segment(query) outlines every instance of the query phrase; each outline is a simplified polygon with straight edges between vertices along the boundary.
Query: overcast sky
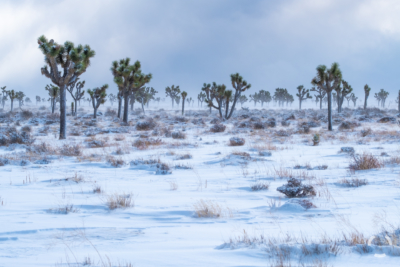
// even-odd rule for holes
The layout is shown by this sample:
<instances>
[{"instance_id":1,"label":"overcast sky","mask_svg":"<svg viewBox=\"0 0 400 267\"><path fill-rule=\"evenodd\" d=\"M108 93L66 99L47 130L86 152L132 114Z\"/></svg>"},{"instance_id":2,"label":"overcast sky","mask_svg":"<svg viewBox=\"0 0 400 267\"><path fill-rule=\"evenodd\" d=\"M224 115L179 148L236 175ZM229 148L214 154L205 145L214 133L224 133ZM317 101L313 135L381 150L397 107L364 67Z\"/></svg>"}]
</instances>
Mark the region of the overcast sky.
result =
<instances>
[{"instance_id":1,"label":"overcast sky","mask_svg":"<svg viewBox=\"0 0 400 267\"><path fill-rule=\"evenodd\" d=\"M0 86L6 85L8 89L22 90L30 97L37 95L46 96L45 85L51 81L40 74L40 69L44 63L42 54L38 47L37 38L43 34L59 43L69 40L77 44L88 44L96 51L96 55L86 73L81 76L81 80L86 80L86 89L108 83L113 94L117 91L110 71L111 61L127 57L140 61L144 72L154 74L150 85L165 97L165 87L173 84L178 85L192 97L196 97L205 81L230 84L230 74L238 72L252 85L250 93L263 89L273 92L277 87L286 88L293 94L298 84L311 88L310 80L315 76L315 68L320 64L330 65L336 61L340 64L344 77L354 88L356 95L363 97L363 86L368 82L373 93L382 88L389 91L391 98L395 96L400 88L400 0L379 1L317 0L260 1L256 0L178 0L72 1L35 1L1 0L0 5Z\"/></svg>"}]
</instances>

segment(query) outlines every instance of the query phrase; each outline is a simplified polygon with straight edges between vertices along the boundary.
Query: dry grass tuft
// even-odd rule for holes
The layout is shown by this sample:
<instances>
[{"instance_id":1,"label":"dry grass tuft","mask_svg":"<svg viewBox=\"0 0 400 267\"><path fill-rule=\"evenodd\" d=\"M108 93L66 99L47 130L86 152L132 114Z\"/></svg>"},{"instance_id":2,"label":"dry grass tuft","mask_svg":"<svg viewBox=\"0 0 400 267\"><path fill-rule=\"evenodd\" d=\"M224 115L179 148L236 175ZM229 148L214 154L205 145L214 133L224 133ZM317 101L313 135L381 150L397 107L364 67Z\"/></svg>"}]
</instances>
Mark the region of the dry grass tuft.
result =
<instances>
[{"instance_id":1,"label":"dry grass tuft","mask_svg":"<svg viewBox=\"0 0 400 267\"><path fill-rule=\"evenodd\" d=\"M251 186L251 190L253 191L268 190L270 185L270 183L268 182L259 181L255 183Z\"/></svg>"},{"instance_id":2,"label":"dry grass tuft","mask_svg":"<svg viewBox=\"0 0 400 267\"><path fill-rule=\"evenodd\" d=\"M360 179L356 178L349 180L345 178L338 182L339 184L348 187L358 187L369 184L367 183L369 182L365 179Z\"/></svg>"},{"instance_id":3,"label":"dry grass tuft","mask_svg":"<svg viewBox=\"0 0 400 267\"><path fill-rule=\"evenodd\" d=\"M229 217L233 217L233 214L230 208L223 208L217 203L213 201L209 200L206 201L202 199L198 201L193 205L197 217L202 218L212 218Z\"/></svg>"},{"instance_id":4,"label":"dry grass tuft","mask_svg":"<svg viewBox=\"0 0 400 267\"><path fill-rule=\"evenodd\" d=\"M131 193L129 194L125 194L113 193L115 194L107 195L106 198L106 204L109 209L112 210L119 208L125 208L134 207L133 195Z\"/></svg>"},{"instance_id":5,"label":"dry grass tuft","mask_svg":"<svg viewBox=\"0 0 400 267\"><path fill-rule=\"evenodd\" d=\"M352 171L360 170L364 170L375 169L384 167L384 162L373 155L369 153L365 152L362 152L364 153L360 155L356 154L352 154L351 156L351 160L352 160L349 167Z\"/></svg>"}]
</instances>

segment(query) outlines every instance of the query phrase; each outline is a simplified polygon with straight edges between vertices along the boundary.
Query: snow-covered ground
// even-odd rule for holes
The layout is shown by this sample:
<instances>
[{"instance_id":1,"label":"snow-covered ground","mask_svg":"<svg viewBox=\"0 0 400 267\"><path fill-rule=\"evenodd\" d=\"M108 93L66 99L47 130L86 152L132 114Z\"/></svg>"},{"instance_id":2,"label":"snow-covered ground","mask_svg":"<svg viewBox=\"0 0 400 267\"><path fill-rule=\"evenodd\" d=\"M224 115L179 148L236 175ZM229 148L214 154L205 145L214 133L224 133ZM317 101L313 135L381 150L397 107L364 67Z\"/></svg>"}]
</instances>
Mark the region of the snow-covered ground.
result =
<instances>
[{"instance_id":1,"label":"snow-covered ground","mask_svg":"<svg viewBox=\"0 0 400 267\"><path fill-rule=\"evenodd\" d=\"M398 266L400 259L400 154L400 129L396 122L377 123L383 117L396 117L396 111L382 111L375 109L369 111L345 109L341 115L335 114L334 132L326 131L326 110L238 110L230 121L220 122L226 126L225 131L214 133L209 130L218 119L214 110L211 116L207 110L188 110L183 118L178 111L150 110L144 115L138 111L130 112L130 126L125 126L114 116L101 115L94 123L88 107L80 111L77 118L68 117L68 140L58 140L58 118L32 106L33 115L0 113L1 132L0 141L29 128L35 141L31 144L4 144L0 149L0 187L0 266ZM300 198L289 198L275 189L287 183L290 177L297 178L307 185L312 185L317 195ZM353 147L356 155L371 154L383 166L374 169L351 171L352 153L341 152L341 147ZM118 197L132 206L111 208L113 197ZM230 146L230 137L244 138L244 146ZM358 187L345 186L354 179L368 183ZM320 133L320 144L314 147L312 140L315 133ZM351 121L349 129L337 129L343 121ZM149 130L137 130L138 121L140 126L148 122ZM254 185L269 187L265 190L251 190ZM179 132L185 139L173 139ZM385 238L386 234L391 241L392 247ZM315 207L304 208L306 203Z\"/></svg>"}]
</instances>

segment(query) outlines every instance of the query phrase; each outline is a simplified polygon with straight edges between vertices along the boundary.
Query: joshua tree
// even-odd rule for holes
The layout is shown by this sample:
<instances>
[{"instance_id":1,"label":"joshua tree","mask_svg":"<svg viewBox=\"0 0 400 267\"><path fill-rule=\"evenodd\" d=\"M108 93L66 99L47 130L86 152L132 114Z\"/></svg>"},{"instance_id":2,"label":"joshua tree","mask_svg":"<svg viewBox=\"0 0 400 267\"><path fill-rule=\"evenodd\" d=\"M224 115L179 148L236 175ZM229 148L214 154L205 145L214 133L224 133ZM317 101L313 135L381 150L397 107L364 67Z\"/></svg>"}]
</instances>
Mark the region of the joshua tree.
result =
<instances>
[{"instance_id":1,"label":"joshua tree","mask_svg":"<svg viewBox=\"0 0 400 267\"><path fill-rule=\"evenodd\" d=\"M90 59L95 56L95 51L91 50L90 46L88 45L83 46L79 45L75 47L73 43L68 41L61 45L56 43L51 39L49 42L46 37L43 35L38 38L39 47L45 57L45 61L46 65L41 69L41 73L51 80L56 85L60 87L60 139L66 139L66 87L76 81L80 75L82 75L90 64ZM59 69L59 65L62 70L62 73Z\"/></svg>"},{"instance_id":2,"label":"joshua tree","mask_svg":"<svg viewBox=\"0 0 400 267\"><path fill-rule=\"evenodd\" d=\"M322 109L322 102L324 98L326 95L326 91L323 89L317 86L318 87L312 87L310 91L314 91L318 94L314 95L316 97L316 101L320 100L319 101L320 105L320 109Z\"/></svg>"},{"instance_id":3,"label":"joshua tree","mask_svg":"<svg viewBox=\"0 0 400 267\"><path fill-rule=\"evenodd\" d=\"M93 116L96 120L97 116L97 110L102 103L103 105L106 101L106 97L107 97L106 91L108 87L108 84L104 84L101 88L94 88L93 90L89 89L87 91L91 99L92 105L94 109L94 116Z\"/></svg>"},{"instance_id":4,"label":"joshua tree","mask_svg":"<svg viewBox=\"0 0 400 267\"><path fill-rule=\"evenodd\" d=\"M16 99L18 95L17 94L14 90L11 90L7 92L7 94L10 98L11 104L11 112L13 112L13 103L15 99Z\"/></svg>"},{"instance_id":5,"label":"joshua tree","mask_svg":"<svg viewBox=\"0 0 400 267\"><path fill-rule=\"evenodd\" d=\"M159 104L157 105L159 105L161 98L159 97L158 97L153 100Z\"/></svg>"},{"instance_id":6,"label":"joshua tree","mask_svg":"<svg viewBox=\"0 0 400 267\"><path fill-rule=\"evenodd\" d=\"M241 108L243 104L248 101L247 97L244 95L243 95L238 99L240 100L238 100L241 105Z\"/></svg>"},{"instance_id":7,"label":"joshua tree","mask_svg":"<svg viewBox=\"0 0 400 267\"><path fill-rule=\"evenodd\" d=\"M17 99L19 104L19 108L21 108L22 105L23 107L25 94L21 91L18 92L16 92L16 99Z\"/></svg>"},{"instance_id":8,"label":"joshua tree","mask_svg":"<svg viewBox=\"0 0 400 267\"><path fill-rule=\"evenodd\" d=\"M335 88L335 90L337 93L337 100L338 112L339 114L342 110L342 107L344 100L345 99L347 95L351 93L353 89L352 88L346 81L343 80L341 81L342 85L341 87L340 84Z\"/></svg>"},{"instance_id":9,"label":"joshua tree","mask_svg":"<svg viewBox=\"0 0 400 267\"><path fill-rule=\"evenodd\" d=\"M332 132L332 92L335 88L339 86L342 78L342 74L338 63L333 63L329 70L325 65L319 65L316 70L317 70L317 76L312 79L311 83L315 86L322 88L327 93L328 99L328 130Z\"/></svg>"},{"instance_id":10,"label":"joshua tree","mask_svg":"<svg viewBox=\"0 0 400 267\"><path fill-rule=\"evenodd\" d=\"M122 93L124 100L124 105L123 122L128 123L129 103L129 98L132 93L138 91L148 83L149 83L152 78L152 74L143 74L141 70L141 65L139 61L137 61L132 65L130 65L130 58L126 58L119 61L114 61L112 64L111 71L114 77L114 82L118 85L119 89Z\"/></svg>"},{"instance_id":11,"label":"joshua tree","mask_svg":"<svg viewBox=\"0 0 400 267\"><path fill-rule=\"evenodd\" d=\"M6 86L2 87L1 86L2 93L1 100L2 104L2 108L4 109L5 103L8 99L7 100L8 92L6 89L5 91L6 87Z\"/></svg>"},{"instance_id":12,"label":"joshua tree","mask_svg":"<svg viewBox=\"0 0 400 267\"><path fill-rule=\"evenodd\" d=\"M39 101L40 104L41 100L41 97L40 96L36 96L36 106Z\"/></svg>"},{"instance_id":13,"label":"joshua tree","mask_svg":"<svg viewBox=\"0 0 400 267\"><path fill-rule=\"evenodd\" d=\"M29 103L30 104L32 102L29 97L26 97L25 99L25 103Z\"/></svg>"},{"instance_id":14,"label":"joshua tree","mask_svg":"<svg viewBox=\"0 0 400 267\"><path fill-rule=\"evenodd\" d=\"M185 100L187 96L187 92L183 91L181 94L182 98L182 117L184 114Z\"/></svg>"},{"instance_id":15,"label":"joshua tree","mask_svg":"<svg viewBox=\"0 0 400 267\"><path fill-rule=\"evenodd\" d=\"M380 102L383 109L385 106L386 99L389 94L389 92L388 92L383 89L382 89L378 92L380 93L375 93L375 97L378 101L378 107Z\"/></svg>"},{"instance_id":16,"label":"joshua tree","mask_svg":"<svg viewBox=\"0 0 400 267\"><path fill-rule=\"evenodd\" d=\"M47 85L45 88L48 92L50 97L52 113L54 113L57 100L60 94L60 90L59 87L51 85Z\"/></svg>"},{"instance_id":17,"label":"joshua tree","mask_svg":"<svg viewBox=\"0 0 400 267\"><path fill-rule=\"evenodd\" d=\"M174 108L174 102L177 101L177 97L178 98L180 93L181 93L179 86L179 85L175 87L173 84L171 87L166 87L165 91L166 93L166 97L170 97L172 102L172 108Z\"/></svg>"},{"instance_id":18,"label":"joshua tree","mask_svg":"<svg viewBox=\"0 0 400 267\"><path fill-rule=\"evenodd\" d=\"M192 98L190 97L188 98L186 98L186 100L188 104L189 108L190 106L190 105L192 102Z\"/></svg>"},{"instance_id":19,"label":"joshua tree","mask_svg":"<svg viewBox=\"0 0 400 267\"><path fill-rule=\"evenodd\" d=\"M111 94L108 95L109 100L111 104L112 107L113 105L113 103L117 100L117 96L115 96L115 95L111 93Z\"/></svg>"},{"instance_id":20,"label":"joshua tree","mask_svg":"<svg viewBox=\"0 0 400 267\"><path fill-rule=\"evenodd\" d=\"M264 102L268 103L272 100L271 96L269 92L264 90L260 90L258 94L259 94L259 99L261 103L262 107L264 103Z\"/></svg>"},{"instance_id":21,"label":"joshua tree","mask_svg":"<svg viewBox=\"0 0 400 267\"><path fill-rule=\"evenodd\" d=\"M346 99L348 103L348 107L349 107L350 99L351 101L352 94L349 95L344 98Z\"/></svg>"},{"instance_id":22,"label":"joshua tree","mask_svg":"<svg viewBox=\"0 0 400 267\"><path fill-rule=\"evenodd\" d=\"M371 90L371 89L367 84L364 86L365 98L364 105L364 109L368 108L367 107L367 100L369 96L369 94Z\"/></svg>"},{"instance_id":23,"label":"joshua tree","mask_svg":"<svg viewBox=\"0 0 400 267\"><path fill-rule=\"evenodd\" d=\"M278 105L281 106L281 105L283 106L286 101L286 105L287 104L292 101L291 100L290 94L288 93L287 89L280 88L276 88L275 91L274 95L273 97L274 101L278 102Z\"/></svg>"},{"instance_id":24,"label":"joshua tree","mask_svg":"<svg viewBox=\"0 0 400 267\"><path fill-rule=\"evenodd\" d=\"M199 107L201 102L201 106L202 108L202 103L205 101L206 95L204 92L201 92L199 93L197 99L198 97L198 105Z\"/></svg>"},{"instance_id":25,"label":"joshua tree","mask_svg":"<svg viewBox=\"0 0 400 267\"><path fill-rule=\"evenodd\" d=\"M85 91L81 89L84 87L85 83L85 81L81 82L78 82L79 78L78 77L75 81L66 86L66 88L71 95L74 101L74 110L72 115L76 116L77 114L77 105L78 101L80 101L84 95Z\"/></svg>"},{"instance_id":26,"label":"joshua tree","mask_svg":"<svg viewBox=\"0 0 400 267\"><path fill-rule=\"evenodd\" d=\"M353 92L351 95L351 101L353 102L354 106L355 107L356 107L356 103L358 99L359 98L355 96Z\"/></svg>"},{"instance_id":27,"label":"joshua tree","mask_svg":"<svg viewBox=\"0 0 400 267\"><path fill-rule=\"evenodd\" d=\"M117 95L118 103L118 118L121 118L121 114L122 106L123 95L121 90L120 89Z\"/></svg>"},{"instance_id":28,"label":"joshua tree","mask_svg":"<svg viewBox=\"0 0 400 267\"><path fill-rule=\"evenodd\" d=\"M176 104L179 106L181 98L181 96L177 96L175 99Z\"/></svg>"},{"instance_id":29,"label":"joshua tree","mask_svg":"<svg viewBox=\"0 0 400 267\"><path fill-rule=\"evenodd\" d=\"M254 106L256 106L257 102L260 102L260 97L259 93L254 93L252 96L250 93L249 98L250 96L250 101L248 102L252 102L252 101L254 102Z\"/></svg>"},{"instance_id":30,"label":"joshua tree","mask_svg":"<svg viewBox=\"0 0 400 267\"><path fill-rule=\"evenodd\" d=\"M317 107L319 102L319 97L316 95L314 95L316 104Z\"/></svg>"},{"instance_id":31,"label":"joshua tree","mask_svg":"<svg viewBox=\"0 0 400 267\"><path fill-rule=\"evenodd\" d=\"M298 97L299 101L299 108L301 111L301 105L304 100L312 98L309 93L310 90L309 89L305 89L303 85L301 85L297 87L298 94L297 92L296 96Z\"/></svg>"},{"instance_id":32,"label":"joshua tree","mask_svg":"<svg viewBox=\"0 0 400 267\"><path fill-rule=\"evenodd\" d=\"M144 106L146 104L152 99L154 98L154 95L158 93L153 87L144 87L135 93L135 99L139 102L141 103L143 113L145 113Z\"/></svg>"},{"instance_id":33,"label":"joshua tree","mask_svg":"<svg viewBox=\"0 0 400 267\"><path fill-rule=\"evenodd\" d=\"M204 84L203 89L202 89L206 94L206 103L211 107L219 110L220 117L228 120L232 115L235 108L237 102L240 98L242 93L243 92L251 87L251 84L248 84L239 73L231 74L231 82L234 89L236 93L233 94L232 90L226 90L226 85L218 85L214 82L212 86L209 84ZM225 107L225 114L223 118L222 112L222 108L223 104ZM214 106L213 99L215 99L218 104ZM232 101L232 105L230 109L230 107Z\"/></svg>"}]
</instances>

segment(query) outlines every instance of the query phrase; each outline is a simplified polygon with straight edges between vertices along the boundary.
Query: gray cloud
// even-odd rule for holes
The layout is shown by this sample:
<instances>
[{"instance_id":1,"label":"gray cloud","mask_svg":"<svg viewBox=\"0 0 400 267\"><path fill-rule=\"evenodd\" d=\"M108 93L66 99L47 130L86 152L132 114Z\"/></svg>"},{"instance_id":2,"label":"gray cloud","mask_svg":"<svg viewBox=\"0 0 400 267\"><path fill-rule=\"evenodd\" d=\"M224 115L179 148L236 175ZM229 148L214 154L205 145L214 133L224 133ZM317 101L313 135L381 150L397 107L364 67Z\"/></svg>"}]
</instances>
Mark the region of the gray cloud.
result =
<instances>
[{"instance_id":1,"label":"gray cloud","mask_svg":"<svg viewBox=\"0 0 400 267\"><path fill-rule=\"evenodd\" d=\"M72 1L1 1L0 14L3 22L0 28L1 43L0 64L0 86L7 85L9 89L23 90L28 96L45 95L44 86L51 82L39 73L44 58L37 47L36 39L42 34L61 43L67 40L83 44L88 44L97 52L92 65L82 77L87 83L88 88L108 83L112 91L116 92L109 69L112 61L126 57L141 61L143 70L152 73L154 78L150 85L156 88L163 96L165 87L172 84L179 85L193 97L197 95L203 83L215 81L229 85L229 74L238 72L253 85L251 91L263 89L271 91L278 87L283 87L293 92L300 83L308 87L318 64L330 65L334 60L340 63L345 79L350 82L357 94L362 94L363 84L368 83L376 93L381 87L389 91L392 97L398 94L397 65L399 57L398 47L400 40L400 3L394 0L380 1L348 1L341 0L243 1L228 0L222 1L151 0L139 1Z\"/></svg>"}]
</instances>

